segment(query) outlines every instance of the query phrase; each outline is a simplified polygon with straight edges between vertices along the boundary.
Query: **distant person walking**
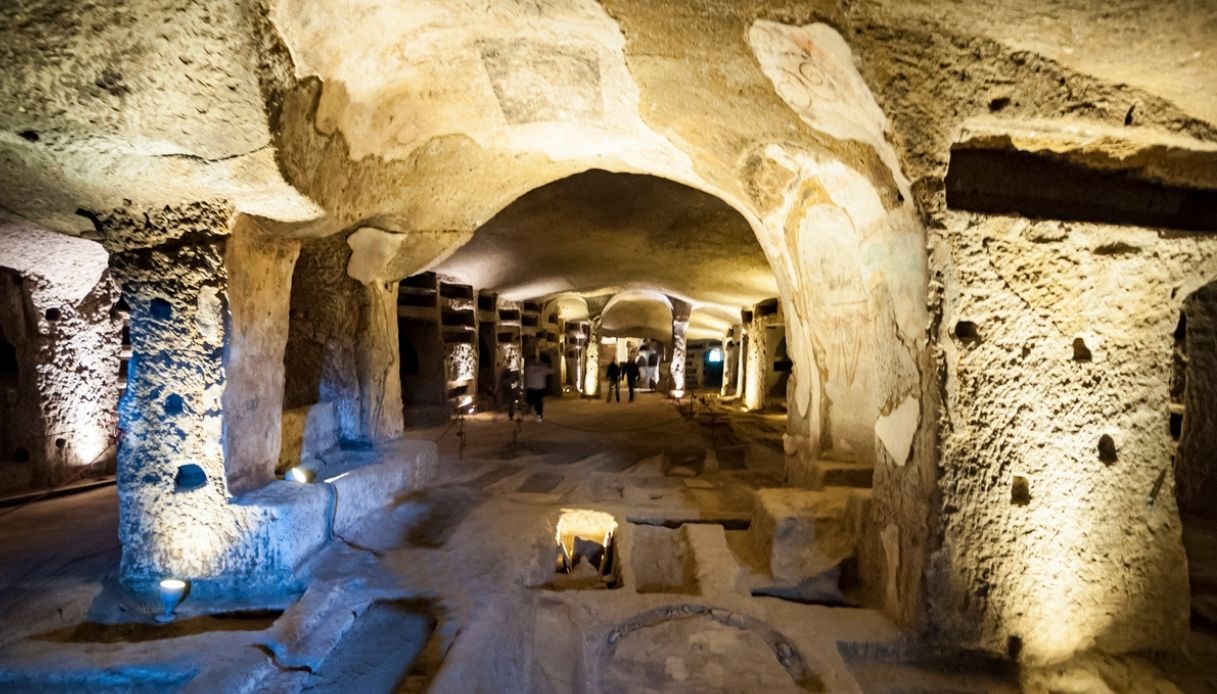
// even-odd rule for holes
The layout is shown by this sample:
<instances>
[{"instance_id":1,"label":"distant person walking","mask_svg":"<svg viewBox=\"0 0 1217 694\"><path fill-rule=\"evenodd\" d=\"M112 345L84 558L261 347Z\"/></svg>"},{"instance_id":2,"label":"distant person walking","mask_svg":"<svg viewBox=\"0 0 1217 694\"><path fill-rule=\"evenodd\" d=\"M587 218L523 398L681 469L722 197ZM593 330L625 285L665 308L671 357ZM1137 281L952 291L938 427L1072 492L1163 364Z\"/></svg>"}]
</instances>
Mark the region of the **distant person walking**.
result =
<instances>
[{"instance_id":1,"label":"distant person walking","mask_svg":"<svg viewBox=\"0 0 1217 694\"><path fill-rule=\"evenodd\" d=\"M548 378L554 373L547 359L543 361L534 357L528 363L525 368L524 375L527 403L529 407L535 411L537 422L543 421L544 397L545 393L548 388Z\"/></svg>"},{"instance_id":2,"label":"distant person walking","mask_svg":"<svg viewBox=\"0 0 1217 694\"><path fill-rule=\"evenodd\" d=\"M620 382L622 374L620 366L615 361L608 366L607 370L608 388L606 402L611 402L615 392L617 402L620 403Z\"/></svg>"},{"instance_id":3,"label":"distant person walking","mask_svg":"<svg viewBox=\"0 0 1217 694\"><path fill-rule=\"evenodd\" d=\"M629 396L629 402L633 402L635 397L635 392L640 374L640 370L636 360L631 360L626 363L625 372Z\"/></svg>"}]
</instances>

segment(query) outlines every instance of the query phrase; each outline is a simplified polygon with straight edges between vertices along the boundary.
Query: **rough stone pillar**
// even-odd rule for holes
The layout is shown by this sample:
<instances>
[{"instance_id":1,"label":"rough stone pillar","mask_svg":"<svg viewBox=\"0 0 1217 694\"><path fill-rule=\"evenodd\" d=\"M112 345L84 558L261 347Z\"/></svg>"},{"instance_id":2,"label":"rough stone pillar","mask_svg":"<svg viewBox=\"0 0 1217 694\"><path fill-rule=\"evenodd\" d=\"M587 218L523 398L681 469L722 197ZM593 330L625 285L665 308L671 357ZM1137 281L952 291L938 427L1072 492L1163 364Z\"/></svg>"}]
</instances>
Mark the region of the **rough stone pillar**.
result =
<instances>
[{"instance_id":1,"label":"rough stone pillar","mask_svg":"<svg viewBox=\"0 0 1217 694\"><path fill-rule=\"evenodd\" d=\"M744 394L744 404L747 408L755 410L763 408L765 404L765 393L770 361L767 325L759 319L754 319L749 331L749 342L746 366L747 373Z\"/></svg>"},{"instance_id":2,"label":"rough stone pillar","mask_svg":"<svg viewBox=\"0 0 1217 694\"><path fill-rule=\"evenodd\" d=\"M107 268L108 256L100 244L62 235L26 223L0 225L0 331L14 349L17 369L10 382L0 382L0 460L15 462L0 475L0 490L57 484L106 466L112 459L117 402L121 320L112 311L119 294Z\"/></svg>"},{"instance_id":3,"label":"rough stone pillar","mask_svg":"<svg viewBox=\"0 0 1217 694\"><path fill-rule=\"evenodd\" d=\"M739 358L738 354L741 346L739 334L740 330L739 326L735 326L723 336L723 378L719 394L725 397L734 394L736 387L736 381L739 371Z\"/></svg>"},{"instance_id":4,"label":"rough stone pillar","mask_svg":"<svg viewBox=\"0 0 1217 694\"><path fill-rule=\"evenodd\" d=\"M233 530L224 523L228 498L222 441L223 355L228 336L226 313L228 279L223 260L227 233L227 212L205 204L167 211L150 220L118 219L106 242L113 251L112 266L122 284L130 312L131 355L128 385L120 406L119 426L122 436L118 459L119 533L123 546L122 573L127 578L152 580L165 576L195 577L223 572L225 539ZM188 245L180 239L188 234L192 237Z\"/></svg>"},{"instance_id":5,"label":"rough stone pillar","mask_svg":"<svg viewBox=\"0 0 1217 694\"><path fill-rule=\"evenodd\" d=\"M600 380L600 362L599 358L600 342L600 321L598 317L591 319L587 345L584 356L584 377L583 392L585 396L593 398L598 397L598 388Z\"/></svg>"},{"instance_id":6,"label":"rough stone pillar","mask_svg":"<svg viewBox=\"0 0 1217 694\"><path fill-rule=\"evenodd\" d=\"M736 379L733 394L737 397L742 399L746 393L747 377L748 352L751 350L750 327L746 321L738 327L739 344L737 350Z\"/></svg>"},{"instance_id":7,"label":"rough stone pillar","mask_svg":"<svg viewBox=\"0 0 1217 694\"><path fill-rule=\"evenodd\" d=\"M278 239L265 234L249 217L239 216L226 243L224 259L228 280L227 296L230 315L230 335L224 360L226 387L223 394L225 464L229 493L238 494L261 487L273 480L281 446L281 414L284 408L284 351L287 344L292 274L300 249L299 241Z\"/></svg>"},{"instance_id":8,"label":"rough stone pillar","mask_svg":"<svg viewBox=\"0 0 1217 694\"><path fill-rule=\"evenodd\" d=\"M677 300L672 300L673 309L672 329L673 351L670 369L672 380L671 395L677 399L685 394L686 378L685 370L687 337L691 308L690 304Z\"/></svg>"},{"instance_id":9,"label":"rough stone pillar","mask_svg":"<svg viewBox=\"0 0 1217 694\"><path fill-rule=\"evenodd\" d=\"M239 486L267 478L261 466L274 470L275 456L263 460L261 444L225 448L226 430L234 436L257 436L259 427L268 442L280 429L280 400L259 397L281 377L282 362L266 362L276 333L286 339L286 325L274 325L282 307L268 311L262 302L285 290L275 283L289 273L280 266L260 277L262 268L243 262L270 257L285 261L292 253L254 251L230 240L229 209L215 204L199 203L150 211L119 212L101 219L114 270L131 309L131 350L128 385L119 409L120 447L118 457L119 533L123 545L122 576L133 587L148 589L164 576L191 579L195 594L230 594L279 589L302 557L326 539L325 491L316 486L278 482L263 490L232 499L227 477L229 453Z\"/></svg>"},{"instance_id":10,"label":"rough stone pillar","mask_svg":"<svg viewBox=\"0 0 1217 694\"><path fill-rule=\"evenodd\" d=\"M1217 459L1213 456L1217 446L1217 282L1204 286L1184 301L1185 326L1183 352L1187 359L1184 371L1180 435L1177 452L1177 494L1180 508L1185 513L1217 521L1217 507L1212 503L1217 497Z\"/></svg>"},{"instance_id":11,"label":"rough stone pillar","mask_svg":"<svg viewBox=\"0 0 1217 694\"><path fill-rule=\"evenodd\" d=\"M361 432L365 439L375 442L399 438L404 432L397 311L398 283L393 281L377 281L364 284L355 344L356 361L359 385Z\"/></svg>"}]
</instances>

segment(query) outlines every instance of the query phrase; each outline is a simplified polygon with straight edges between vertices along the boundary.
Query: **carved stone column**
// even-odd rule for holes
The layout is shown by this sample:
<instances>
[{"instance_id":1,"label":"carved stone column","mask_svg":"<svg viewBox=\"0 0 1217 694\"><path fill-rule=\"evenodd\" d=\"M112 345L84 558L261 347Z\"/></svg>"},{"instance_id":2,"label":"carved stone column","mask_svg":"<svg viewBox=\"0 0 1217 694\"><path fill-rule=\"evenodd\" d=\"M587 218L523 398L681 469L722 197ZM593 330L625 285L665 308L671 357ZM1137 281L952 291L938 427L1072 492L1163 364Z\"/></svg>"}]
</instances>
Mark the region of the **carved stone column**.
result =
<instances>
[{"instance_id":1,"label":"carved stone column","mask_svg":"<svg viewBox=\"0 0 1217 694\"><path fill-rule=\"evenodd\" d=\"M672 325L673 353L670 368L672 379L672 397L679 398L685 394L686 377L685 373L687 334L691 310L691 306L685 302L673 299L673 314Z\"/></svg>"},{"instance_id":2,"label":"carved stone column","mask_svg":"<svg viewBox=\"0 0 1217 694\"><path fill-rule=\"evenodd\" d=\"M740 341L740 326L735 326L725 334L723 340L723 376L719 395L726 397L735 394L736 380L738 376L739 359L738 354L741 346Z\"/></svg>"}]
</instances>

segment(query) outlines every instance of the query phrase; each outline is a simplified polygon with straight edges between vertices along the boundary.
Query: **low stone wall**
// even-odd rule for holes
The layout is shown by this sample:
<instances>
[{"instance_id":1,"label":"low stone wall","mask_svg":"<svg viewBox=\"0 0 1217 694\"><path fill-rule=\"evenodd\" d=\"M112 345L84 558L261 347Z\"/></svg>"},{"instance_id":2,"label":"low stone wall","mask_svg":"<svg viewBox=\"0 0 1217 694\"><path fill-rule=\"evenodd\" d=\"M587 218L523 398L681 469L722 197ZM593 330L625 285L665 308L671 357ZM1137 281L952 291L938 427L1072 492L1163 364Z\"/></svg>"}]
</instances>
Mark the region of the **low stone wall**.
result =
<instances>
[{"instance_id":1,"label":"low stone wall","mask_svg":"<svg viewBox=\"0 0 1217 694\"><path fill-rule=\"evenodd\" d=\"M438 447L431 441L399 440L384 445L375 454L375 460L330 477L324 481L335 490L333 517L333 532L341 534L347 532L371 512L393 505L406 492L419 488L435 479L438 465Z\"/></svg>"},{"instance_id":2,"label":"low stone wall","mask_svg":"<svg viewBox=\"0 0 1217 694\"><path fill-rule=\"evenodd\" d=\"M190 579L192 595L207 598L239 598L303 588L296 570L335 534L347 533L374 510L392 505L401 496L435 479L439 451L433 442L397 440L369 450L334 452L326 465L317 462L317 482L309 484L278 480L230 502L222 511L233 518L238 531L225 536L202 533L183 526L175 529L175 544L195 545L219 556L223 570L209 577L181 576ZM150 577L132 582L131 587L138 591L152 591L160 578Z\"/></svg>"}]
</instances>

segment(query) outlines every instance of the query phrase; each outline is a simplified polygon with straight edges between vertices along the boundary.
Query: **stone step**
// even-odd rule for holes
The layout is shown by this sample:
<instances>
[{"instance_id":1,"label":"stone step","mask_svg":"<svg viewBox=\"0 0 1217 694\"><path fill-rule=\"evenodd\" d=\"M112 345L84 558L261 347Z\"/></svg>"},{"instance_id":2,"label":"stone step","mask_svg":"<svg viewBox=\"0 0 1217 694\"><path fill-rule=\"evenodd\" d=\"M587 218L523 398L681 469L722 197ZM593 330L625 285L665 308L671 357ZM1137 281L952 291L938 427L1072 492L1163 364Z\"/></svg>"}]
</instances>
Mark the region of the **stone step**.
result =
<instances>
[{"instance_id":1,"label":"stone step","mask_svg":"<svg viewBox=\"0 0 1217 694\"><path fill-rule=\"evenodd\" d=\"M861 532L861 519L865 518L864 495L844 487L836 487L823 490L783 489L764 489L756 491L756 501L749 530L749 541L756 555L768 563L772 585L763 587L759 591L799 600L822 602L840 602L842 598L839 582L842 564L855 556Z\"/></svg>"}]
</instances>

